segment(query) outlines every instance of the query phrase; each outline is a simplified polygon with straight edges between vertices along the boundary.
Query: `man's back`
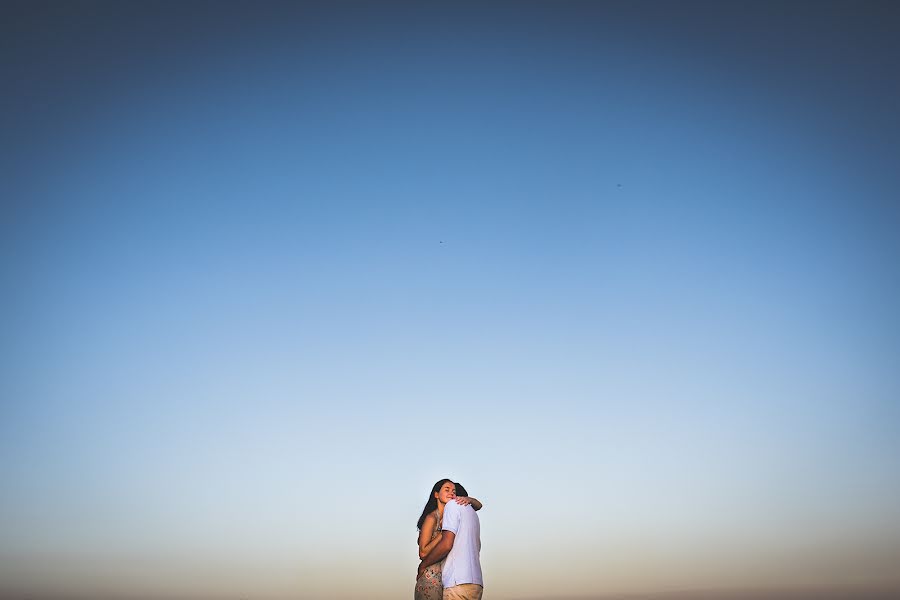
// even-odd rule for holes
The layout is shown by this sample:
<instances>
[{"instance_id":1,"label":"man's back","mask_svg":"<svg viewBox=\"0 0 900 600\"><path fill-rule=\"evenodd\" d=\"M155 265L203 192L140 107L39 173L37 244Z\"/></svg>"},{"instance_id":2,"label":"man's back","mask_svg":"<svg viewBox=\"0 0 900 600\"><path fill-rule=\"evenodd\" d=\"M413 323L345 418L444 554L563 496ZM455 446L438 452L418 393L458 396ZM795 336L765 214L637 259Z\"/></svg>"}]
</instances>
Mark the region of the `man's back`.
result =
<instances>
[{"instance_id":1,"label":"man's back","mask_svg":"<svg viewBox=\"0 0 900 600\"><path fill-rule=\"evenodd\" d=\"M454 502L449 502L445 507L442 522L442 530L453 532L455 536L453 546L446 558L442 568L443 587L447 588L463 584L475 584L483 586L483 581L480 562L480 523L478 515L471 506L462 506Z\"/></svg>"}]
</instances>

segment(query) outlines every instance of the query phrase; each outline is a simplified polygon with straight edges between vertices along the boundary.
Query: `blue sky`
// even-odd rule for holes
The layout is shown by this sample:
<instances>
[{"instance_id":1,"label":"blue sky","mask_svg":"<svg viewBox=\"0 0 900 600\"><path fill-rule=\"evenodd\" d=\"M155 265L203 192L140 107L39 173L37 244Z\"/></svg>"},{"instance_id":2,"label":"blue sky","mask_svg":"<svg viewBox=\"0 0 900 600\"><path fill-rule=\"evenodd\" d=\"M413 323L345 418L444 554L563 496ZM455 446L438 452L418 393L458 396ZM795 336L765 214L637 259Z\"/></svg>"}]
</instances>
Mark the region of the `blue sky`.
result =
<instances>
[{"instance_id":1,"label":"blue sky","mask_svg":"<svg viewBox=\"0 0 900 600\"><path fill-rule=\"evenodd\" d=\"M415 557L413 524L434 480L452 476L482 500L485 581L496 599L719 587L855 584L897 586L893 568L900 556L900 449L898 445L898 276L896 12L887 4L720 7L704 4L521 4L365 7L275 5L257 6L14 5L3 31L3 135L0 387L0 592L5 596L312 598L392 597L411 591Z\"/></svg>"}]
</instances>

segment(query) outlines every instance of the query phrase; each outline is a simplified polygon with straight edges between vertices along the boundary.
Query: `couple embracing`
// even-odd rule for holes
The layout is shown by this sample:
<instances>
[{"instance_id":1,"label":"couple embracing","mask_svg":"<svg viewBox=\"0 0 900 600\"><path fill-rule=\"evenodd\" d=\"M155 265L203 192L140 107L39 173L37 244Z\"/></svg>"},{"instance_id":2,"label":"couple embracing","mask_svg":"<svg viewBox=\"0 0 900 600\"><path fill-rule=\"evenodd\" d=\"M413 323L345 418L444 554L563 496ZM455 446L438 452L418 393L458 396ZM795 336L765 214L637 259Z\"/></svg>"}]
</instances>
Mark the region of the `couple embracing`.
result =
<instances>
[{"instance_id":1,"label":"couple embracing","mask_svg":"<svg viewBox=\"0 0 900 600\"><path fill-rule=\"evenodd\" d=\"M483 582L480 561L480 524L476 511L483 507L478 500L469 497L463 485L443 478L434 485L417 524L419 531L418 545L421 562L418 569L415 591L415 600L482 600Z\"/></svg>"}]
</instances>

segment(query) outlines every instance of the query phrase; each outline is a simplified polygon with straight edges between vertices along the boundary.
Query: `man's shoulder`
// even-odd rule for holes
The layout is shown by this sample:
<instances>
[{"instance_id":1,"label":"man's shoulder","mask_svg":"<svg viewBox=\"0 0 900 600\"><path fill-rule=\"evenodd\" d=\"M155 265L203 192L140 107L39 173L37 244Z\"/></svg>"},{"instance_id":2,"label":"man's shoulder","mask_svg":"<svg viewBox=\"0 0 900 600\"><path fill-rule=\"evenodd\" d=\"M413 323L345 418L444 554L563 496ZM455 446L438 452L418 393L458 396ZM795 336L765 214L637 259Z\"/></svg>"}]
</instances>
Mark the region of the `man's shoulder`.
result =
<instances>
[{"instance_id":1,"label":"man's shoulder","mask_svg":"<svg viewBox=\"0 0 900 600\"><path fill-rule=\"evenodd\" d=\"M453 513L458 513L462 516L463 515L477 515L474 509L471 505L461 505L454 501L446 503L445 510L446 515L448 509Z\"/></svg>"}]
</instances>

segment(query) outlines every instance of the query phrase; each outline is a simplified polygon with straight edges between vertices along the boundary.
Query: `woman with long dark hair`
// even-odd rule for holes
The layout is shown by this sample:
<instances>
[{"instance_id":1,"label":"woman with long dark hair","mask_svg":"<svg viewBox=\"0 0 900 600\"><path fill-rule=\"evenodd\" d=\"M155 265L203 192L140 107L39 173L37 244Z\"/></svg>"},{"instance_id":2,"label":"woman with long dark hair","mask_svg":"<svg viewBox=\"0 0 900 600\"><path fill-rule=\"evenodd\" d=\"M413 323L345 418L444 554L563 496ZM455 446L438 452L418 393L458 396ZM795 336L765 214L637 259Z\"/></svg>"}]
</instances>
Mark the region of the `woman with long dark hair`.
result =
<instances>
[{"instance_id":1,"label":"woman with long dark hair","mask_svg":"<svg viewBox=\"0 0 900 600\"><path fill-rule=\"evenodd\" d=\"M445 505L449 502L455 501L460 504L467 505L471 504L475 510L481 510L482 504L476 499L468 497L463 486L445 478L435 483L417 523L419 534L418 542L419 548L419 559L424 558L441 539L441 524ZM415 590L414 600L443 600L442 561L428 567L417 580Z\"/></svg>"}]
</instances>

